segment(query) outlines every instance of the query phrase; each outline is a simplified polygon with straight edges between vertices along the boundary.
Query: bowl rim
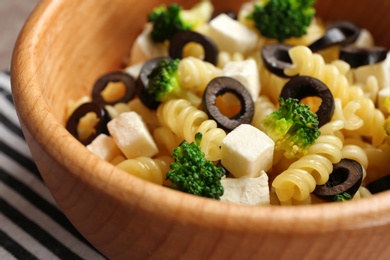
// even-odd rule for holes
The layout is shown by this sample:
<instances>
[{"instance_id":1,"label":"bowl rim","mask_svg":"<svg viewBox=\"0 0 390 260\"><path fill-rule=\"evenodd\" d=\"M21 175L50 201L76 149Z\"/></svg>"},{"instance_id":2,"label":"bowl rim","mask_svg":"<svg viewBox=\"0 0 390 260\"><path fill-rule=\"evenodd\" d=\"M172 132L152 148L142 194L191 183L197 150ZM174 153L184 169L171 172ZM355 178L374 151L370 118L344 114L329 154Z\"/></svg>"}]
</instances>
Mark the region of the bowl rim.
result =
<instances>
[{"instance_id":1,"label":"bowl rim","mask_svg":"<svg viewBox=\"0 0 390 260\"><path fill-rule=\"evenodd\" d=\"M253 206L224 203L175 191L137 178L96 157L72 136L52 113L39 88L39 80L34 76L40 65L34 57L34 49L39 42L36 35L48 25L36 18L43 14L47 8L60 8L55 2L42 1L27 21L19 37L14 51L11 68L11 83L16 109L22 125L23 131L27 131L46 153L50 155L56 162L73 174L79 172L74 176L82 182L89 183L96 186L102 193L119 201L124 205L132 206L136 203L147 212L153 212L157 209L166 218L177 219L177 211L181 212L181 221L199 226L210 227L222 230L229 230L256 233L269 232L303 234L332 232L377 226L390 223L390 191L379 194L372 197L344 203L332 203L304 206L283 207L279 206ZM68 144L68 149L63 149L51 136L55 134L62 137ZM99 178L91 178L91 163L84 163L91 160L95 164L94 169ZM77 161L70 161L65 159L74 157L74 151L82 152L84 157L76 157ZM41 134L42 129L48 131L46 135ZM120 187L121 193L116 192ZM61 149L63 153L58 154Z\"/></svg>"}]
</instances>

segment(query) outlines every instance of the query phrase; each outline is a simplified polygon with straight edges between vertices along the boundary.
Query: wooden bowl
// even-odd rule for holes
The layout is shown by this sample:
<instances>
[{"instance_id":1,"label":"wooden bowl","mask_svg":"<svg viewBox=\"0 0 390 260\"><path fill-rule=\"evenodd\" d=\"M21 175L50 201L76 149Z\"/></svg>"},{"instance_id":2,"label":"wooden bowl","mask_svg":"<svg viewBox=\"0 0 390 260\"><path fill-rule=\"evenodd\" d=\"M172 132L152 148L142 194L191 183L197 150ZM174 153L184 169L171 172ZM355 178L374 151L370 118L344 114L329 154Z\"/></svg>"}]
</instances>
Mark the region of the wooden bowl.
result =
<instances>
[{"instance_id":1,"label":"wooden bowl","mask_svg":"<svg viewBox=\"0 0 390 260\"><path fill-rule=\"evenodd\" d=\"M379 259L390 255L388 243L390 236L390 192L385 192L367 199L343 203L290 207L254 207L229 204L181 193L149 183L125 173L95 156L69 134L64 127L65 117L65 105L70 98L77 98L87 93L98 75L119 67L122 61L128 54L133 41L145 22L147 13L162 2L157 0L139 1L133 0L69 1L61 0L55 1L43 0L31 15L18 38L12 62L12 85L15 103L25 136L39 170L59 206L74 225L98 250L111 259L143 259L150 257L157 259L170 259L174 258L193 259L257 258L270 259L284 258L293 259ZM390 1L337 0L318 0L316 14L328 20L344 18L363 25L372 32L378 44L390 47L390 34L386 33L390 24ZM235 0L213 1L218 10L237 9L241 2ZM177 2L187 7L193 6L195 0Z\"/></svg>"}]
</instances>

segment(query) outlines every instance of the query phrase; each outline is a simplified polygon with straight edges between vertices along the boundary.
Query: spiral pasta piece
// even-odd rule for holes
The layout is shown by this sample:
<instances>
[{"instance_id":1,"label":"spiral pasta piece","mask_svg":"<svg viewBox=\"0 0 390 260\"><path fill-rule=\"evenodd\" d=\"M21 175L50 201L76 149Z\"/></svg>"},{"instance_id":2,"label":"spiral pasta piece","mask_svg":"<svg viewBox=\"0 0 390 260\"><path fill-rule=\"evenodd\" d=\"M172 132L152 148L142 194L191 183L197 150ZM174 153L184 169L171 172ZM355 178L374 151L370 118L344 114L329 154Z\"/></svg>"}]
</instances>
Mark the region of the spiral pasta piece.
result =
<instances>
[{"instance_id":1,"label":"spiral pasta piece","mask_svg":"<svg viewBox=\"0 0 390 260\"><path fill-rule=\"evenodd\" d=\"M364 169L367 169L368 167L368 159L367 155L364 150L364 149L356 145L348 144L349 145L344 145L342 149L342 157L345 158L353 159L354 160L361 164Z\"/></svg>"},{"instance_id":2,"label":"spiral pasta piece","mask_svg":"<svg viewBox=\"0 0 390 260\"><path fill-rule=\"evenodd\" d=\"M376 147L371 146L367 147L363 147L364 150L368 158L369 163L367 171L368 172L367 181L368 182L370 182L379 178L383 176L387 173L388 173L388 168L389 170L388 164L390 156L390 145L388 144L383 144L382 146Z\"/></svg>"},{"instance_id":3,"label":"spiral pasta piece","mask_svg":"<svg viewBox=\"0 0 390 260\"><path fill-rule=\"evenodd\" d=\"M191 43L186 44L183 49L183 57L194 57L203 60L204 58L204 50L202 46L202 45L199 44L194 42L189 42Z\"/></svg>"},{"instance_id":4,"label":"spiral pasta piece","mask_svg":"<svg viewBox=\"0 0 390 260\"><path fill-rule=\"evenodd\" d=\"M361 87L363 91L365 96L371 99L374 104L376 102L378 93L380 88L379 85L378 80L375 76L371 75L368 78L367 76L366 82L360 85L359 87Z\"/></svg>"},{"instance_id":5,"label":"spiral pasta piece","mask_svg":"<svg viewBox=\"0 0 390 260\"><path fill-rule=\"evenodd\" d=\"M273 103L278 103L278 99L280 95L281 91L286 83L287 83L288 79L284 78L282 78L269 71L262 62L258 64L261 87L261 95L268 96Z\"/></svg>"},{"instance_id":6,"label":"spiral pasta piece","mask_svg":"<svg viewBox=\"0 0 390 260\"><path fill-rule=\"evenodd\" d=\"M203 133L203 137L200 146L201 146L201 150L206 154L206 159L213 161L217 161L217 160L221 159L220 148L223 139L226 135L225 131L217 127L217 125L215 121L210 119L205 121L199 126L198 131L199 132Z\"/></svg>"},{"instance_id":7,"label":"spiral pasta piece","mask_svg":"<svg viewBox=\"0 0 390 260\"><path fill-rule=\"evenodd\" d=\"M291 204L292 200L303 201L308 199L316 186L326 183L329 179L329 175L333 170L333 165L341 160L342 154L343 142L335 134L335 132L340 130L345 125L340 121L334 121L326 124L320 128L321 135L314 144L309 147L308 153L300 158L289 166L289 168L277 176L274 180L272 184L278 197L282 204Z\"/></svg>"},{"instance_id":8,"label":"spiral pasta piece","mask_svg":"<svg viewBox=\"0 0 390 260\"><path fill-rule=\"evenodd\" d=\"M315 180L311 174L307 170L301 169L293 169L289 168L280 175L276 177L273 183L278 198L281 203L289 201L292 199L299 200L301 201L307 199L312 191L314 191L316 184Z\"/></svg>"},{"instance_id":9,"label":"spiral pasta piece","mask_svg":"<svg viewBox=\"0 0 390 260\"><path fill-rule=\"evenodd\" d=\"M190 56L182 59L179 64L178 71L179 79L179 83L182 88L193 91L199 95L201 95L207 85L212 79L221 75L221 70L212 64L194 57Z\"/></svg>"},{"instance_id":10,"label":"spiral pasta piece","mask_svg":"<svg viewBox=\"0 0 390 260\"><path fill-rule=\"evenodd\" d=\"M143 179L154 183L159 185L163 185L166 175L170 168L169 166L173 159L167 156L163 157L159 157L155 159L148 157L140 157L133 159L128 159L118 164L117 163L117 167L133 175Z\"/></svg>"},{"instance_id":11,"label":"spiral pasta piece","mask_svg":"<svg viewBox=\"0 0 390 260\"><path fill-rule=\"evenodd\" d=\"M218 62L217 67L222 69L228 62L235 61L243 61L245 58L243 54L239 52L231 53L230 53L226 51L220 51L218 54Z\"/></svg>"},{"instance_id":12,"label":"spiral pasta piece","mask_svg":"<svg viewBox=\"0 0 390 260\"><path fill-rule=\"evenodd\" d=\"M325 31L325 27L320 18L314 17L311 22L308 28L307 29L307 33L300 37L293 37L289 39L286 40L286 44L295 45L308 45L312 43L317 40L324 35Z\"/></svg>"},{"instance_id":13,"label":"spiral pasta piece","mask_svg":"<svg viewBox=\"0 0 390 260\"><path fill-rule=\"evenodd\" d=\"M131 111L130 107L125 103L118 103L114 105L106 105L105 108L108 112L111 118L116 118L122 113Z\"/></svg>"},{"instance_id":14,"label":"spiral pasta piece","mask_svg":"<svg viewBox=\"0 0 390 260\"><path fill-rule=\"evenodd\" d=\"M260 95L254 103L255 109L254 116L251 124L257 128L261 130L263 130L262 123L261 123L264 118L268 115L277 110L276 106L270 100L267 96L261 95Z\"/></svg>"},{"instance_id":15,"label":"spiral pasta piece","mask_svg":"<svg viewBox=\"0 0 390 260\"><path fill-rule=\"evenodd\" d=\"M215 121L208 118L207 114L204 112L191 105L189 101L181 99L172 99L160 105L157 110L157 117L161 124L162 125L168 127L174 134L190 143L195 141L194 137L197 132L201 132L203 136L200 146L202 151L205 153L206 159L213 161L221 159L220 147L222 140L226 135L225 131L218 127Z\"/></svg>"},{"instance_id":16,"label":"spiral pasta piece","mask_svg":"<svg viewBox=\"0 0 390 260\"><path fill-rule=\"evenodd\" d=\"M346 130L355 130L360 128L363 124L363 120L359 117L356 115L356 111L361 107L360 103L356 101L350 101L343 109L340 98L335 98L335 109L333 117L333 120L340 120L344 121Z\"/></svg>"},{"instance_id":17,"label":"spiral pasta piece","mask_svg":"<svg viewBox=\"0 0 390 260\"><path fill-rule=\"evenodd\" d=\"M175 148L179 146L182 140L182 138L180 138L172 132L169 128L165 126L162 126L155 129L154 129L153 133L153 137L156 142L157 148L158 146L159 154L161 155L165 154L170 156Z\"/></svg>"},{"instance_id":18,"label":"spiral pasta piece","mask_svg":"<svg viewBox=\"0 0 390 260\"><path fill-rule=\"evenodd\" d=\"M160 105L157 110L157 117L161 125L167 126L173 133L181 137L189 142L193 142L196 131L199 127L202 122L208 119L207 114L199 110L192 106L190 102L184 99L173 99ZM189 133L185 133L184 128L184 121L187 117L188 120L185 122L190 123L185 126L187 131L190 130Z\"/></svg>"},{"instance_id":19,"label":"spiral pasta piece","mask_svg":"<svg viewBox=\"0 0 390 260\"><path fill-rule=\"evenodd\" d=\"M381 111L375 107L375 105L370 98L366 97L363 90L359 87L350 86L348 80L334 64L326 64L323 58L318 54L313 54L309 48L304 46L295 46L290 49L289 54L293 64L290 68L285 69L286 75L303 75L315 77L326 84L335 98L339 98L341 101L343 109L349 102L354 101L360 103L361 107L357 110L355 114L362 119L364 123L360 128L356 129L356 133L366 136L372 137L372 143L376 146L380 144L384 141L386 134L383 125L385 120Z\"/></svg>"},{"instance_id":20,"label":"spiral pasta piece","mask_svg":"<svg viewBox=\"0 0 390 260\"><path fill-rule=\"evenodd\" d=\"M334 59L336 60L331 61L331 64L335 66L339 71L339 72L347 78L349 84L353 84L354 79L353 78L353 71L351 70L351 66L346 62L342 60L338 59Z\"/></svg>"},{"instance_id":21,"label":"spiral pasta piece","mask_svg":"<svg viewBox=\"0 0 390 260\"><path fill-rule=\"evenodd\" d=\"M344 145L343 149L342 150L342 157L345 158L351 159L356 161L362 166L363 170L363 177L362 179L364 180L367 174L368 163L368 159L367 155L364 150L364 149L356 145L352 145L350 144L348 145Z\"/></svg>"}]
</instances>

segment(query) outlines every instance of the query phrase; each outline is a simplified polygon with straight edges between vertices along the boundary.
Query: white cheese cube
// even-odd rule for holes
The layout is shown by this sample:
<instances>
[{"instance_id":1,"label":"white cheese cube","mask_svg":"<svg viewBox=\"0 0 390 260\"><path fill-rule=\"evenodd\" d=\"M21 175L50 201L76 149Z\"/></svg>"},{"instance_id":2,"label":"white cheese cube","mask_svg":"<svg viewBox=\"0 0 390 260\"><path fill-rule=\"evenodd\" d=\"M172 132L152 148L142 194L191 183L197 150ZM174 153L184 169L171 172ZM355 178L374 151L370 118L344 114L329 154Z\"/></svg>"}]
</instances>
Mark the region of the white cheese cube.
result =
<instances>
[{"instance_id":1,"label":"white cheese cube","mask_svg":"<svg viewBox=\"0 0 390 260\"><path fill-rule=\"evenodd\" d=\"M260 84L258 68L256 62L252 58L247 60L239 61L231 61L227 63L224 67L222 72L224 76L232 77L237 80L244 85L251 95L253 100L256 101L259 95L261 88Z\"/></svg>"},{"instance_id":2,"label":"white cheese cube","mask_svg":"<svg viewBox=\"0 0 390 260\"><path fill-rule=\"evenodd\" d=\"M250 29L244 25L225 14L221 14L216 17L210 21L209 34L210 38L215 42L218 47L220 51L226 51L232 53L236 52L240 52L246 54L253 51L258 44L259 37L256 32Z\"/></svg>"},{"instance_id":3,"label":"white cheese cube","mask_svg":"<svg viewBox=\"0 0 390 260\"><path fill-rule=\"evenodd\" d=\"M150 59L161 56L167 56L167 50L166 46L162 43L156 43L152 40L151 36L151 32L153 28L153 24L149 23L145 25L144 29L140 35L136 39L132 47L130 55L130 60L129 65L133 65L142 62L144 62Z\"/></svg>"},{"instance_id":4,"label":"white cheese cube","mask_svg":"<svg viewBox=\"0 0 390 260\"><path fill-rule=\"evenodd\" d=\"M259 177L249 178L245 177L239 178L225 178L221 180L221 183L224 188L224 194L220 198L221 201L250 205L270 205L270 195L268 183L268 177L265 172L261 172L261 174Z\"/></svg>"},{"instance_id":5,"label":"white cheese cube","mask_svg":"<svg viewBox=\"0 0 390 260\"><path fill-rule=\"evenodd\" d=\"M362 28L360 31L359 35L355 42L354 41L353 45L358 47L369 48L374 47L374 40L372 34L366 29Z\"/></svg>"},{"instance_id":6,"label":"white cheese cube","mask_svg":"<svg viewBox=\"0 0 390 260\"><path fill-rule=\"evenodd\" d=\"M380 110L387 115L389 113L385 107L384 106L384 105L386 98L390 96L390 86L382 89L378 92L377 105Z\"/></svg>"},{"instance_id":7,"label":"white cheese cube","mask_svg":"<svg viewBox=\"0 0 390 260\"><path fill-rule=\"evenodd\" d=\"M137 79L140 73L145 62L140 62L129 66L124 69L124 72L130 75L131 76L135 79Z\"/></svg>"},{"instance_id":8,"label":"white cheese cube","mask_svg":"<svg viewBox=\"0 0 390 260\"><path fill-rule=\"evenodd\" d=\"M353 70L354 77L357 82L363 84L365 84L368 77L371 75L375 76L378 81L379 89L381 89L390 85L390 55L388 52L387 57L387 58L383 61L376 64L370 65L361 66Z\"/></svg>"},{"instance_id":9,"label":"white cheese cube","mask_svg":"<svg viewBox=\"0 0 390 260\"><path fill-rule=\"evenodd\" d=\"M221 153L222 157L221 160L222 165L233 175L237 178L245 176L248 177L255 177L259 176L260 172L269 170L272 166L274 149L274 142L264 133L260 130L248 124L241 124L227 135L222 141L221 148Z\"/></svg>"},{"instance_id":10,"label":"white cheese cube","mask_svg":"<svg viewBox=\"0 0 390 260\"><path fill-rule=\"evenodd\" d=\"M88 145L86 147L87 149L96 155L100 158L107 161L111 161L114 158L122 154L120 150L115 143L113 138L104 134L100 134Z\"/></svg>"},{"instance_id":11,"label":"white cheese cube","mask_svg":"<svg viewBox=\"0 0 390 260\"><path fill-rule=\"evenodd\" d=\"M151 157L158 153L158 149L147 127L143 121L141 116L134 112L126 112L121 114L116 118L110 121L107 125L109 131L115 142L119 148L128 159L137 158L135 157L144 156Z\"/></svg>"}]
</instances>

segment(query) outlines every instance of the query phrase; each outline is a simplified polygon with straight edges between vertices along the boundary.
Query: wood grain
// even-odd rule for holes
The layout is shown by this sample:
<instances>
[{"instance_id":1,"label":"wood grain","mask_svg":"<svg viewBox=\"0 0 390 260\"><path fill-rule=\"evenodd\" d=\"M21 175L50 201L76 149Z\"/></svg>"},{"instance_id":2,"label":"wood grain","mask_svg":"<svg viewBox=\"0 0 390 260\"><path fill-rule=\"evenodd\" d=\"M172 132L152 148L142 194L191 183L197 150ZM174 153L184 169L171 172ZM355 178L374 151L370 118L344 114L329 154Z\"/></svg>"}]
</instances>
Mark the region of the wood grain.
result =
<instances>
[{"instance_id":1,"label":"wood grain","mask_svg":"<svg viewBox=\"0 0 390 260\"><path fill-rule=\"evenodd\" d=\"M110 259L172 259L176 258L193 259L256 259L260 258L267 259L380 259L390 255L390 248L387 241L390 237L390 193L386 192L371 198L341 204L337 203L307 207L254 207L226 204L173 191L138 179L119 170L94 156L64 129L64 108L67 100L89 93L91 85L98 76L119 66L128 53L133 40L142 28L147 12L161 1L110 0L88 1L43 0L33 13L19 36L12 63L12 86L18 114L31 151L45 182L58 204L78 230L95 246ZM366 24L382 45L390 46L390 35L384 33L390 21L388 17L371 14L390 12L390 2L386 0L359 1L353 0L318 0L318 14L327 19L345 18ZM219 10L237 8L241 2L231 0L213 1ZM196 1L175 1L190 6Z\"/></svg>"}]
</instances>

